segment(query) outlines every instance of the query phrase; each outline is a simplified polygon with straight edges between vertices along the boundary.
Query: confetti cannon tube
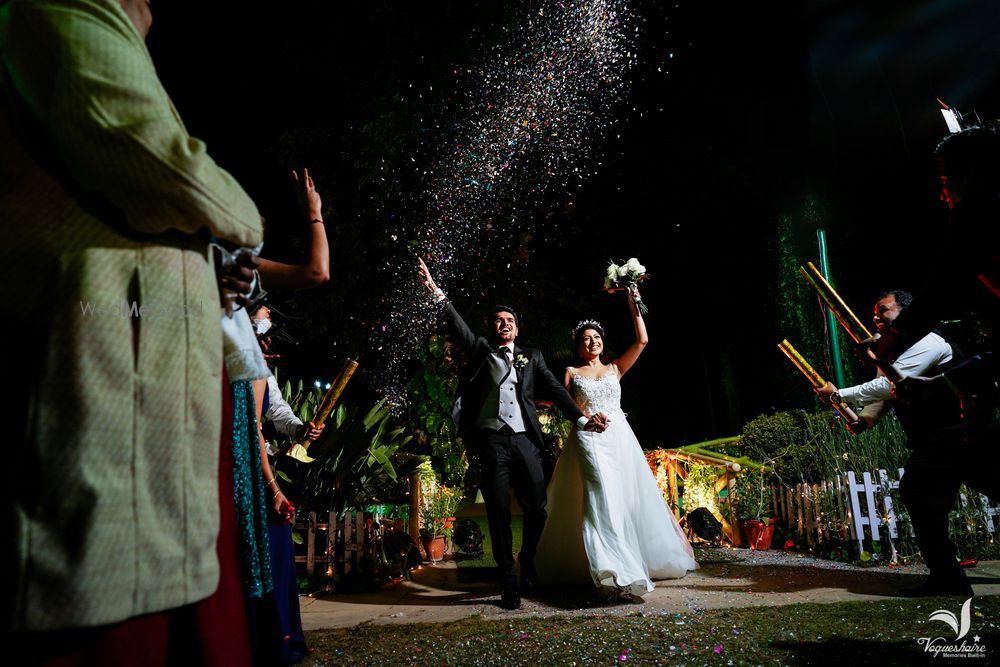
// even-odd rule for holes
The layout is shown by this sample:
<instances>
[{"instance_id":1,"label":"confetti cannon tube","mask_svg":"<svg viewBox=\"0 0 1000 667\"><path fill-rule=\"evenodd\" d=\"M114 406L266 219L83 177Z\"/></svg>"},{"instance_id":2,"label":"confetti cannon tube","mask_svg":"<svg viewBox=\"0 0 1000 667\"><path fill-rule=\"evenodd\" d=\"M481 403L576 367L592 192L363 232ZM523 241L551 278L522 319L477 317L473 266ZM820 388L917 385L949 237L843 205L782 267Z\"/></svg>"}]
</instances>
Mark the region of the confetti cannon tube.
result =
<instances>
[{"instance_id":1,"label":"confetti cannon tube","mask_svg":"<svg viewBox=\"0 0 1000 667\"><path fill-rule=\"evenodd\" d=\"M857 345L873 336L845 303L836 291L826 280L812 262L807 262L806 267L800 267L800 272L807 281L814 286L820 297ZM902 379L902 375L890 364L877 358L873 351L869 348L868 355L888 379L894 383Z\"/></svg>"},{"instance_id":2,"label":"confetti cannon tube","mask_svg":"<svg viewBox=\"0 0 1000 667\"><path fill-rule=\"evenodd\" d=\"M871 337L870 333L812 262L807 262L806 266L799 269L804 278L816 289L820 297L854 341L858 343Z\"/></svg>"},{"instance_id":3,"label":"confetti cannon tube","mask_svg":"<svg viewBox=\"0 0 1000 667\"><path fill-rule=\"evenodd\" d=\"M816 388L824 387L827 383L801 355L787 339L777 345L785 355L810 382ZM850 422L855 422L859 420L857 416L844 402L832 403L835 408Z\"/></svg>"},{"instance_id":4,"label":"confetti cannon tube","mask_svg":"<svg viewBox=\"0 0 1000 667\"><path fill-rule=\"evenodd\" d=\"M318 427L323 425L331 413L338 399L357 367L359 363L349 358L322 400L313 420L313 424ZM307 454L307 446L301 443L295 443L287 450L286 455L303 463L310 463L315 460Z\"/></svg>"},{"instance_id":5,"label":"confetti cannon tube","mask_svg":"<svg viewBox=\"0 0 1000 667\"><path fill-rule=\"evenodd\" d=\"M330 415L346 385L352 376L358 366L358 362L352 359L348 359L324 397L316 413L314 420L314 424L318 426L322 425Z\"/></svg>"}]
</instances>

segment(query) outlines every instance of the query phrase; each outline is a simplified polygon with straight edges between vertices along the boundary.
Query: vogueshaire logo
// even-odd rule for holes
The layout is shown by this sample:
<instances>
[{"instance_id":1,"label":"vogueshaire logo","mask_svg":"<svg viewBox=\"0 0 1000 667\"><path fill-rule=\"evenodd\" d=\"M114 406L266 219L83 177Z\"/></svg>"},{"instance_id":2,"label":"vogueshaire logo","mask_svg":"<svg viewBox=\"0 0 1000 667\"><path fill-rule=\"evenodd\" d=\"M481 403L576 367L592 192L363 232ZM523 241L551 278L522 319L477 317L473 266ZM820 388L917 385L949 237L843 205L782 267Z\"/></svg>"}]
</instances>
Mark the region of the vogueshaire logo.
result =
<instances>
[{"instance_id":1,"label":"vogueshaire logo","mask_svg":"<svg viewBox=\"0 0 1000 667\"><path fill-rule=\"evenodd\" d=\"M946 658L986 658L986 646L980 643L980 636L974 635L971 639L971 643L965 640L971 626L971 597L964 602L958 617L947 609L940 609L933 612L929 617L928 621L938 621L947 624L955 633L955 639L950 641L943 637L921 637L917 639L917 643L924 648L924 652L932 653L935 658L939 656Z\"/></svg>"}]
</instances>

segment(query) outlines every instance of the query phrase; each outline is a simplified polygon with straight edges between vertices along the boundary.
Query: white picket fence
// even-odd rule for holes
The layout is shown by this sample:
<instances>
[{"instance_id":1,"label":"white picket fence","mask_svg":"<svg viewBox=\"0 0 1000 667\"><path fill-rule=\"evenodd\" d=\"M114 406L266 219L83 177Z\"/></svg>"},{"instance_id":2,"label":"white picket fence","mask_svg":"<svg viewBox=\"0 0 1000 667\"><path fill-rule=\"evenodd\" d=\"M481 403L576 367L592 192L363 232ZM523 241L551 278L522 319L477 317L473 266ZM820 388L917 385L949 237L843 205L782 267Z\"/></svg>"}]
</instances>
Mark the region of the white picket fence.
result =
<instances>
[{"instance_id":1,"label":"white picket fence","mask_svg":"<svg viewBox=\"0 0 1000 667\"><path fill-rule=\"evenodd\" d=\"M877 471L877 479L868 471L861 473L861 480L852 470L832 482L800 483L792 487L772 485L772 500L774 516L789 529L793 531L811 547L825 545L834 537L845 542L849 533L851 540L857 542L859 552L865 551L865 541L877 542L888 541L891 560L896 562L897 554L894 542L901 534L892 492L898 488L904 469L898 469L898 476L893 480L883 468ZM994 517L1000 516L1000 507L992 507L984 495L982 505L982 520L990 533L995 533L1000 521L995 522ZM960 502L969 503L963 493Z\"/></svg>"}]
</instances>

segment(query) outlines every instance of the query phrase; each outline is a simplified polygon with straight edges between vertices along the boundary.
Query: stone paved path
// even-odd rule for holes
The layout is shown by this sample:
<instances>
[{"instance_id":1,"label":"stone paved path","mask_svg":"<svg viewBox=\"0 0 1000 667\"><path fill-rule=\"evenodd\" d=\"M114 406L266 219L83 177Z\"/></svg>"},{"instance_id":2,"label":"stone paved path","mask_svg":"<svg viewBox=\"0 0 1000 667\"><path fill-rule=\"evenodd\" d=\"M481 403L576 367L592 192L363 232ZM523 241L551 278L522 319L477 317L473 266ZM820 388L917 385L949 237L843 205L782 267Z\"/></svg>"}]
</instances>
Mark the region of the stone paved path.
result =
<instances>
[{"instance_id":1,"label":"stone paved path","mask_svg":"<svg viewBox=\"0 0 1000 667\"><path fill-rule=\"evenodd\" d=\"M485 618L511 618L561 614L626 613L674 614L709 609L783 605L807 602L825 603L854 600L876 600L892 597L897 589L920 583L927 571L921 566L862 568L779 551L757 552L727 548L722 556L740 558L732 563L702 559L702 568L679 580L657 582L656 589L639 602L606 601L590 590L551 591L536 599L524 599L522 609L513 612L500 609L496 585L491 581L469 581L452 560L424 566L413 573L413 579L377 593L358 595L331 595L301 599L304 629L311 630L374 623L448 622L479 614ZM967 571L977 595L1000 595L1000 561L987 561Z\"/></svg>"}]
</instances>

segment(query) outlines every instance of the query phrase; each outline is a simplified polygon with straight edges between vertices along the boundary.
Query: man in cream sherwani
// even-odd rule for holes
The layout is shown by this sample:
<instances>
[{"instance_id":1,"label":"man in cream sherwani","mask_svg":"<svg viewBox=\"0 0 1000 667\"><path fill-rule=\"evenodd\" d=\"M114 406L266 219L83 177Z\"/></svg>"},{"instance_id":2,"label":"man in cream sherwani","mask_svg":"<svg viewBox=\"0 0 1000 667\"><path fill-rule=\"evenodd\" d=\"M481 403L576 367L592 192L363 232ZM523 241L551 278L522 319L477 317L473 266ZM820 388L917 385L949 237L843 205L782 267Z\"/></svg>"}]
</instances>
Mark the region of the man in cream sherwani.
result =
<instances>
[{"instance_id":1,"label":"man in cream sherwani","mask_svg":"<svg viewBox=\"0 0 1000 667\"><path fill-rule=\"evenodd\" d=\"M158 79L143 39L151 22L147 0L12 0L0 3L0 261L7 283L4 351L29 372L5 377L7 388L16 390L13 434L7 437L2 534L7 627L33 633L102 626L134 617L185 606L210 596L218 585L219 565L216 555L222 354L218 289L209 247L210 235L249 247L260 242L263 231L255 205L231 176L212 161L201 142L189 136Z\"/></svg>"}]
</instances>

